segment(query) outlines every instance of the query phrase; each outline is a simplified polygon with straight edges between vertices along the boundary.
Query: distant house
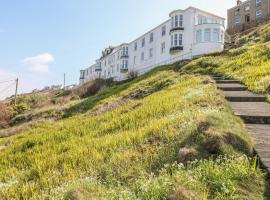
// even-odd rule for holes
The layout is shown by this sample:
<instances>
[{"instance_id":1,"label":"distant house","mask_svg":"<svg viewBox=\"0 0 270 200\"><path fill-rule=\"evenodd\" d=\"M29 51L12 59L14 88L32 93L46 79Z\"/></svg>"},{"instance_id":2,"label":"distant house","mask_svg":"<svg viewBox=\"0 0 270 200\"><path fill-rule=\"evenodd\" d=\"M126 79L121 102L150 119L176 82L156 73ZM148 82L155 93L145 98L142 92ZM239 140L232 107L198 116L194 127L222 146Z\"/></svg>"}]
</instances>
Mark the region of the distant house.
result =
<instances>
[{"instance_id":1,"label":"distant house","mask_svg":"<svg viewBox=\"0 0 270 200\"><path fill-rule=\"evenodd\" d=\"M87 68L80 71L80 84L82 84L89 80L99 78L106 79L111 78L117 81L125 80L131 72L135 72L140 75L162 64L167 64L201 55L206 54L212 51L223 50L224 46L224 31L225 33L224 22L225 19L216 15L193 7L190 7L184 10L176 10L170 13L170 18L156 27L129 43L124 43L118 46L110 47L106 48L102 53L101 57L97 60L95 64Z\"/></svg>"},{"instance_id":2,"label":"distant house","mask_svg":"<svg viewBox=\"0 0 270 200\"><path fill-rule=\"evenodd\" d=\"M230 33L234 33L239 32L252 27L256 25L257 23L269 18L270 16L270 0L250 0L242 2L243 1L237 0L237 5L234 7L229 9L228 12L228 32Z\"/></svg>"}]
</instances>

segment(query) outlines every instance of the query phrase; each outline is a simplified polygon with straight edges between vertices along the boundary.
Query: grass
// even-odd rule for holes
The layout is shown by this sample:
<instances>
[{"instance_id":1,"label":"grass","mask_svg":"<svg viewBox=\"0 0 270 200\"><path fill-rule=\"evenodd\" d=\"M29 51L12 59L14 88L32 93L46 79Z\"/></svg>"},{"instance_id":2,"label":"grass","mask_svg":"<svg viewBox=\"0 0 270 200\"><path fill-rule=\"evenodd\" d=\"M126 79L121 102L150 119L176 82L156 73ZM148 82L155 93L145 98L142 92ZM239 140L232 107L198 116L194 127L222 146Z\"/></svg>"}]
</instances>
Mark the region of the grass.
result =
<instances>
[{"instance_id":1,"label":"grass","mask_svg":"<svg viewBox=\"0 0 270 200\"><path fill-rule=\"evenodd\" d=\"M219 74L242 81L252 91L265 94L269 93L270 77L270 45L269 40L270 30L269 26L263 26L239 39L240 47L206 56L189 62L160 67L140 77L121 83L111 83L106 87L88 83L93 86L90 90L84 89L79 94L92 94L92 96L75 102L61 109L61 117L58 121L35 124L27 130L22 131L22 134L0 139L0 199L47 199L79 200L84 199L128 199L153 200L168 199L172 200L207 199L223 200L247 199L252 200L267 199L266 195L269 190L266 179L266 175L258 168L256 159L252 158L253 154L253 146L250 138L244 127L243 123L238 117L234 116L223 95L212 82L208 76L195 74ZM70 94L58 94L60 98ZM45 108L40 115L47 112Z\"/></svg>"},{"instance_id":2,"label":"grass","mask_svg":"<svg viewBox=\"0 0 270 200\"><path fill-rule=\"evenodd\" d=\"M36 125L22 134L0 140L0 144L6 147L0 151L0 198L5 199L151 199L244 199L263 199L265 183L263 173L253 165L249 159L252 154L252 143L241 121L233 115L224 98L213 83L204 80L210 79L206 76L186 75L179 75L172 66L164 66L130 82L113 85L71 107L65 119L55 122ZM179 153L182 149L193 149L186 154ZM180 160L185 160L181 165Z\"/></svg>"},{"instance_id":3,"label":"grass","mask_svg":"<svg viewBox=\"0 0 270 200\"><path fill-rule=\"evenodd\" d=\"M245 84L248 88L250 90L257 93L269 94L270 90L270 41L269 43L270 35L270 31L269 24L267 24L258 28L254 31L240 38L242 44L239 48L235 48L224 52L217 56L212 55L198 59L184 66L181 70L188 73L207 73L220 74L226 76L224 77L233 78L239 80Z\"/></svg>"}]
</instances>

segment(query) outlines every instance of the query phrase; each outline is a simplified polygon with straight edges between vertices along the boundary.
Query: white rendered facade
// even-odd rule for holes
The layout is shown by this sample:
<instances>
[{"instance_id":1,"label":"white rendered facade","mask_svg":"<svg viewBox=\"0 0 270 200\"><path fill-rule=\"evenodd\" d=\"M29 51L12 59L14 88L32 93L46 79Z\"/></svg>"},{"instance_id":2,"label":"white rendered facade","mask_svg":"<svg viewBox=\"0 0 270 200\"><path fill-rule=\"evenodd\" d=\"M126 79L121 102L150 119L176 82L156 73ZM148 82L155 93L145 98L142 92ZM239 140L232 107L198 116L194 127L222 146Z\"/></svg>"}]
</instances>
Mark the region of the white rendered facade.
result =
<instances>
[{"instance_id":1,"label":"white rendered facade","mask_svg":"<svg viewBox=\"0 0 270 200\"><path fill-rule=\"evenodd\" d=\"M92 79L100 78L105 79L112 78L117 81L125 80L130 72L135 72L140 75L162 64L167 64L205 54L215 51L223 50L224 46L224 34L225 30L224 25L224 18L215 15L193 7L190 7L184 10L177 10L170 13L170 19L131 42L122 44L116 47L109 47L102 52L102 57L97 60L95 64L84 70L81 70L80 84Z\"/></svg>"}]
</instances>

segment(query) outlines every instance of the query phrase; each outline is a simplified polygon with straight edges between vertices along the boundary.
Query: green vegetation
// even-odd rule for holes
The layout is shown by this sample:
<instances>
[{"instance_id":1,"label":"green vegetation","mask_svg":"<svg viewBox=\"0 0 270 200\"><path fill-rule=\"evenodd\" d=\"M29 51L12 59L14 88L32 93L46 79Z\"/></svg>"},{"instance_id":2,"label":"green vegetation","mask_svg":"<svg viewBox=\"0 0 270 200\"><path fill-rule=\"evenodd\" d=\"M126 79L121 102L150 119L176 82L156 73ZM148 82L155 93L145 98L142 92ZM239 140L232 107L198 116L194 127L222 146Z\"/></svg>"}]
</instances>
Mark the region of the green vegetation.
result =
<instances>
[{"instance_id":1,"label":"green vegetation","mask_svg":"<svg viewBox=\"0 0 270 200\"><path fill-rule=\"evenodd\" d=\"M252 145L240 119L233 115L222 95L207 76L179 75L173 66L164 66L132 81L120 84L115 84L84 100L69 109L69 116L76 115L57 122L40 124L19 135L3 139L0 142L5 148L0 151L0 196L5 199L153 199L263 199L265 187L264 175L249 158L252 154Z\"/></svg>"},{"instance_id":2,"label":"green vegetation","mask_svg":"<svg viewBox=\"0 0 270 200\"><path fill-rule=\"evenodd\" d=\"M267 198L266 194L269 189L265 175L257 166L257 160L253 158L252 143L240 119L234 116L223 96L209 76L200 74L220 74L240 80L248 86L250 90L261 93L269 93L270 89L270 30L269 26L263 26L239 39L237 48L222 52L218 52L186 63L178 63L168 66L162 66L140 77L121 83L101 80L93 81L71 92L58 92L43 101L41 97L25 97L20 103L28 105L29 109L34 109L46 101L50 105L64 104L63 107L51 107L14 118L14 125L41 118L57 119L57 121L34 124L19 135L0 139L0 199L64 199L69 200L98 199L129 199L154 200L167 199L174 200L205 199L230 200L241 199L258 200ZM72 104L66 103L75 100ZM3 109L9 111L4 105Z\"/></svg>"},{"instance_id":3,"label":"green vegetation","mask_svg":"<svg viewBox=\"0 0 270 200\"><path fill-rule=\"evenodd\" d=\"M229 78L233 78L239 80L245 84L252 91L258 93L262 93L266 94L270 92L270 28L269 24L260 27L254 31L240 38L238 42L240 46L239 48L235 48L228 51L222 52L215 55L204 57L196 60L192 62L185 66L182 70L189 73L208 73L221 74Z\"/></svg>"}]
</instances>

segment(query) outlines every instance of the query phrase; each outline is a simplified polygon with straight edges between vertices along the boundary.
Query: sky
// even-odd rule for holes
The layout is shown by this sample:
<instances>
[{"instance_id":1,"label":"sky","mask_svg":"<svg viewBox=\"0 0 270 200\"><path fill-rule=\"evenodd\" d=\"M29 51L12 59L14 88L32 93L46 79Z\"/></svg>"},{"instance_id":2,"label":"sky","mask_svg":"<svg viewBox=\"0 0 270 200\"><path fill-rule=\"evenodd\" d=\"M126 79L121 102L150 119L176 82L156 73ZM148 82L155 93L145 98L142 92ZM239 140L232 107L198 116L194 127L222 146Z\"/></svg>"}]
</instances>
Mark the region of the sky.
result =
<instances>
[{"instance_id":1,"label":"sky","mask_svg":"<svg viewBox=\"0 0 270 200\"><path fill-rule=\"evenodd\" d=\"M220 16L226 17L226 13L228 8L232 7L236 4L236 0L113 0L13 0L0 0L0 99L5 97L14 93L15 89L15 79L19 77L19 93L28 92L34 89L40 89L45 86L54 85L58 85L63 83L63 74L66 73L66 81L67 85L77 83L79 79L79 70L87 67L94 63L96 59L100 57L102 50L107 47L131 41L168 19L171 11L178 9L183 9L192 6L211 12Z\"/></svg>"}]
</instances>

